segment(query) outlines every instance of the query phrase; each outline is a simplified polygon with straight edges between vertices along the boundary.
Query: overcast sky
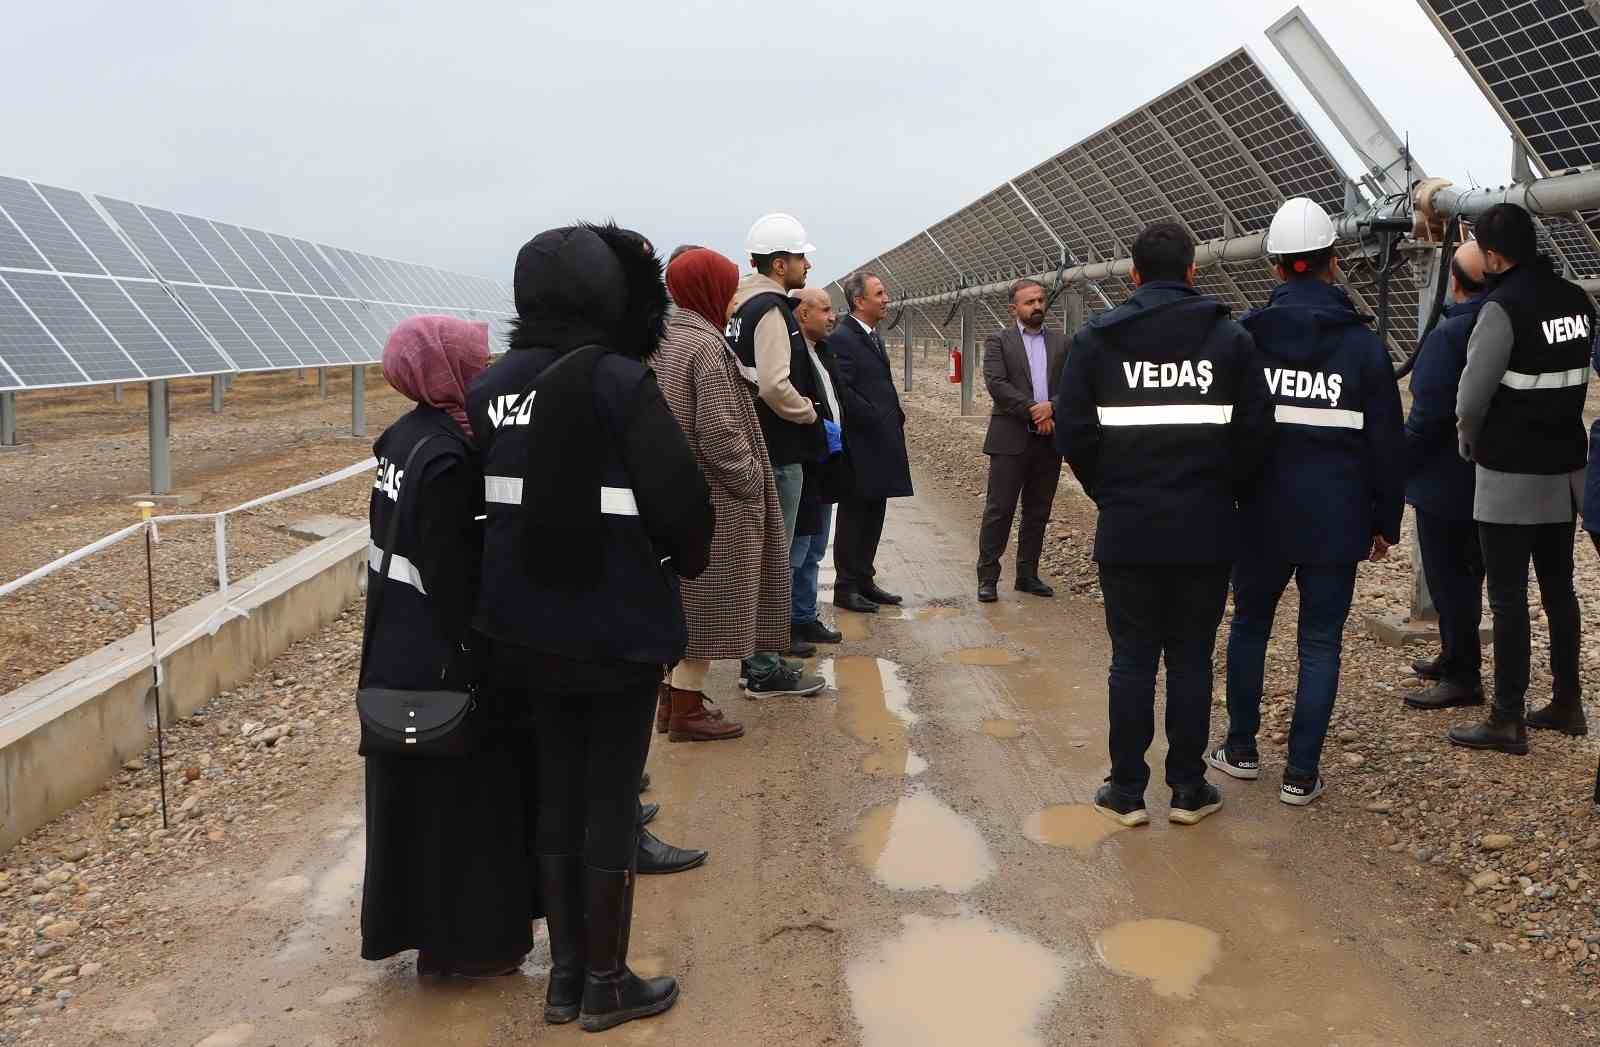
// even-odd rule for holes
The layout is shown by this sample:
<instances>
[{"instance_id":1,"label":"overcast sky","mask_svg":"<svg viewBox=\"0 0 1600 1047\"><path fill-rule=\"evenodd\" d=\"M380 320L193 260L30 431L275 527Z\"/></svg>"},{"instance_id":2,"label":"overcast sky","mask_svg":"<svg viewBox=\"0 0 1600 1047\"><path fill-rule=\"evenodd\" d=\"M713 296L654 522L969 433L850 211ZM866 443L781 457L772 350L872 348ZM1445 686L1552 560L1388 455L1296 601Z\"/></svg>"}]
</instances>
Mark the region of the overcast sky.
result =
<instances>
[{"instance_id":1,"label":"overcast sky","mask_svg":"<svg viewBox=\"0 0 1600 1047\"><path fill-rule=\"evenodd\" d=\"M1288 0L1070 0L1054 3L817 0L808 4L646 0L385 2L374 0L158 0L148 3L57 1L9 5L0 42L1 172L508 280L517 247L544 227L610 216L647 234L663 249L691 240L740 259L745 229L763 211L790 210L807 225L821 277L837 276L1135 108L1242 45L1250 47L1350 170L1354 159L1262 32L1291 6ZM1414 0L1305 0L1305 9L1432 174L1498 184L1507 178L1510 151L1506 132Z\"/></svg>"}]
</instances>

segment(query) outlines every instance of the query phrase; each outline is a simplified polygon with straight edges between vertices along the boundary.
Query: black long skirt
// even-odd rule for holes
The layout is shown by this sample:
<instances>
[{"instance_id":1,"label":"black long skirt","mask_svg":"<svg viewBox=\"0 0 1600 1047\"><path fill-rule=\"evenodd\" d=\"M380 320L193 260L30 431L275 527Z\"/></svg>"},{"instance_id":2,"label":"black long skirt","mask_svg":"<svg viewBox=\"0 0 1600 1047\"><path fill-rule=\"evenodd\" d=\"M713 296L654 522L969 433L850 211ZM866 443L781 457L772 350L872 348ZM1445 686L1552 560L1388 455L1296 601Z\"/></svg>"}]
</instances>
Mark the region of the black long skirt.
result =
<instances>
[{"instance_id":1,"label":"black long skirt","mask_svg":"<svg viewBox=\"0 0 1600 1047\"><path fill-rule=\"evenodd\" d=\"M376 755L366 757L366 861L361 914L362 958L375 961L409 949L421 949L441 959L474 962L521 956L532 947L532 922L544 915L538 896L532 844L537 795L534 738L532 727L496 724L473 757L451 761Z\"/></svg>"}]
</instances>

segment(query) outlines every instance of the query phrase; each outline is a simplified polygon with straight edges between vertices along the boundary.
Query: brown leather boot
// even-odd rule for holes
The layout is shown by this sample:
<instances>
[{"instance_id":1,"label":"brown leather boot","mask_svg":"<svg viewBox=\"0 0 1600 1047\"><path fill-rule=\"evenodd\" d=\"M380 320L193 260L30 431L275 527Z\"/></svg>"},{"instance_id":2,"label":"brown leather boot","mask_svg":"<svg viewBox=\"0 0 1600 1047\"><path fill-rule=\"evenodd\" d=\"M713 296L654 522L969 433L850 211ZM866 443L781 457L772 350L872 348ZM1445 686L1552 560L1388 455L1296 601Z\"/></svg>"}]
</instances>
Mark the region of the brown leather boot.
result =
<instances>
[{"instance_id":1,"label":"brown leather boot","mask_svg":"<svg viewBox=\"0 0 1600 1047\"><path fill-rule=\"evenodd\" d=\"M705 708L703 695L699 692L670 688L670 698L671 706L668 735L671 742L725 740L741 737L744 732L743 726L735 721L715 717Z\"/></svg>"},{"instance_id":2,"label":"brown leather boot","mask_svg":"<svg viewBox=\"0 0 1600 1047\"><path fill-rule=\"evenodd\" d=\"M656 711L656 733L663 734L668 733L671 710L671 686L666 680L658 684L658 701Z\"/></svg>"}]
</instances>

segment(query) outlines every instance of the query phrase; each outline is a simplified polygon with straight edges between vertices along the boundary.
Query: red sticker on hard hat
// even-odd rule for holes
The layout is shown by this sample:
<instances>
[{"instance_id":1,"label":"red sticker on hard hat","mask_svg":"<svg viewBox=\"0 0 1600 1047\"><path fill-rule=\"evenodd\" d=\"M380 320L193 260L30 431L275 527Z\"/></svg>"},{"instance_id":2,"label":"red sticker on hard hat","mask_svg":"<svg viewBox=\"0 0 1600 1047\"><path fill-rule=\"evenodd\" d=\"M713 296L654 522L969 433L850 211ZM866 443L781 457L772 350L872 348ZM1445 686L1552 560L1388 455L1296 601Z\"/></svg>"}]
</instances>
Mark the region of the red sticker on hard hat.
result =
<instances>
[{"instance_id":1,"label":"red sticker on hard hat","mask_svg":"<svg viewBox=\"0 0 1600 1047\"><path fill-rule=\"evenodd\" d=\"M1306 273L1309 268L1308 262L1303 259L1298 259L1293 264L1293 269L1298 273Z\"/></svg>"}]
</instances>

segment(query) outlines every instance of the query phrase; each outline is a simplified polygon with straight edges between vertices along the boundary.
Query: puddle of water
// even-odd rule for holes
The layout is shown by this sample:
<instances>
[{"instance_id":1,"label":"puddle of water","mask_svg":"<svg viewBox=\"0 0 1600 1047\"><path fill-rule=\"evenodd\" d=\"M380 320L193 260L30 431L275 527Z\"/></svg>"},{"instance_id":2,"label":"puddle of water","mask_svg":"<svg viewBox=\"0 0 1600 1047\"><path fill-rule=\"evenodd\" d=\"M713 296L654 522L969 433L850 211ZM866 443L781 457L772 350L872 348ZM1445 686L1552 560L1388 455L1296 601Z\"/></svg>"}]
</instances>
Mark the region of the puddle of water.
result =
<instances>
[{"instance_id":1,"label":"puddle of water","mask_svg":"<svg viewBox=\"0 0 1600 1047\"><path fill-rule=\"evenodd\" d=\"M877 881L894 890L910 891L935 889L957 894L970 890L991 877L996 866L985 841L972 822L923 789L918 790L895 804L874 808L865 816L854 838L858 857Z\"/></svg>"},{"instance_id":2,"label":"puddle of water","mask_svg":"<svg viewBox=\"0 0 1600 1047\"><path fill-rule=\"evenodd\" d=\"M485 1044L502 1042L494 1037L496 1016L504 1013L509 1001L511 1007L533 1007L538 997L530 982L514 987L527 990L525 996L499 984L521 979L501 979L478 981L452 979L438 984L420 984L410 979L410 984L393 987L380 1011L379 1042L394 1047L429 1047L440 1044ZM513 992L508 1002L506 992Z\"/></svg>"},{"instance_id":3,"label":"puddle of water","mask_svg":"<svg viewBox=\"0 0 1600 1047\"><path fill-rule=\"evenodd\" d=\"M941 919L913 915L905 918L903 932L870 956L854 961L846 972L854 1013L863 1028L862 1047L974 1047L1043 1047L1044 1042L1035 1028L1049 1003L1063 989L1067 974L1061 958L1040 944L975 916Z\"/></svg>"},{"instance_id":4,"label":"puddle of water","mask_svg":"<svg viewBox=\"0 0 1600 1047\"><path fill-rule=\"evenodd\" d=\"M880 609L879 617L886 620L897 621L926 621L943 620L957 617L960 613L959 608L940 606L913 608L901 606L892 608L886 607Z\"/></svg>"},{"instance_id":5,"label":"puddle of water","mask_svg":"<svg viewBox=\"0 0 1600 1047\"><path fill-rule=\"evenodd\" d=\"M871 616L849 611L838 611L836 615L835 624L845 642L863 642L869 640L872 636L869 620Z\"/></svg>"},{"instance_id":6,"label":"puddle of water","mask_svg":"<svg viewBox=\"0 0 1600 1047\"><path fill-rule=\"evenodd\" d=\"M1075 804L1053 806L1030 815L1024 825L1024 834L1035 843L1058 847L1068 847L1085 854L1093 852L1098 845L1115 833L1125 831L1125 827L1098 813L1089 805Z\"/></svg>"},{"instance_id":7,"label":"puddle of water","mask_svg":"<svg viewBox=\"0 0 1600 1047\"><path fill-rule=\"evenodd\" d=\"M1108 968L1119 974L1149 980L1158 996L1193 998L1200 980L1212 970L1220 956L1221 940L1216 932L1189 923L1165 919L1151 919L1121 923L1104 932L1096 942L1096 953Z\"/></svg>"},{"instance_id":8,"label":"puddle of water","mask_svg":"<svg viewBox=\"0 0 1600 1047\"><path fill-rule=\"evenodd\" d=\"M249 904L249 908L258 909L269 908L295 896L305 893L311 886L311 882L307 877L300 875L289 875L271 881L261 886L257 895Z\"/></svg>"},{"instance_id":9,"label":"puddle of water","mask_svg":"<svg viewBox=\"0 0 1600 1047\"><path fill-rule=\"evenodd\" d=\"M994 719L983 722L981 730L986 734L997 739L1013 739L1020 736L1024 733L1022 725L1016 721L1008 719Z\"/></svg>"},{"instance_id":10,"label":"puddle of water","mask_svg":"<svg viewBox=\"0 0 1600 1047\"><path fill-rule=\"evenodd\" d=\"M216 1031L196 1043L195 1047L239 1047L251 1040L255 1032L255 1028L252 1024L240 1023Z\"/></svg>"},{"instance_id":11,"label":"puddle of water","mask_svg":"<svg viewBox=\"0 0 1600 1047\"><path fill-rule=\"evenodd\" d=\"M1000 666L1014 663L1020 660L1017 656L1007 649L996 647L982 647L956 650L946 653L946 659L960 664L974 666Z\"/></svg>"},{"instance_id":12,"label":"puddle of water","mask_svg":"<svg viewBox=\"0 0 1600 1047\"><path fill-rule=\"evenodd\" d=\"M870 775L884 777L914 776L926 770L927 762L909 749L908 728L920 719L910 708L910 692L896 664L887 660L862 657L843 657L824 662L821 671L838 696L836 719L839 725L849 735L874 747L875 751L863 760L863 770Z\"/></svg>"}]
</instances>

